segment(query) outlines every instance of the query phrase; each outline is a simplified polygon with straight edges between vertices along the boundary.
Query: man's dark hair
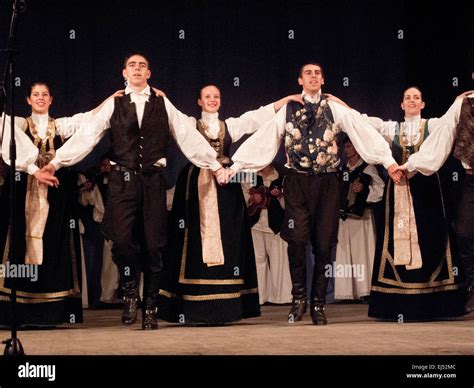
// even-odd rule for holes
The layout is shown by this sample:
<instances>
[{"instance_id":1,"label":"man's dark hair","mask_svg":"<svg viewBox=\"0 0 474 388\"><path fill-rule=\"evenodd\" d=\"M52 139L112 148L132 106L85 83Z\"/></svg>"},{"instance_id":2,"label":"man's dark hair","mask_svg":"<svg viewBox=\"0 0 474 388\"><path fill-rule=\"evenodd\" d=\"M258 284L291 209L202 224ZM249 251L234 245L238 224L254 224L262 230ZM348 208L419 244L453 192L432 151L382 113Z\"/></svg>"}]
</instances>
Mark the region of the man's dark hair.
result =
<instances>
[{"instance_id":1,"label":"man's dark hair","mask_svg":"<svg viewBox=\"0 0 474 388\"><path fill-rule=\"evenodd\" d=\"M123 63L123 67L125 70L128 61L131 57L136 55L139 56L143 57L146 60L147 64L149 70L150 68L150 62L148 58L148 57L143 54L139 52L135 52L126 56Z\"/></svg>"},{"instance_id":2,"label":"man's dark hair","mask_svg":"<svg viewBox=\"0 0 474 388\"><path fill-rule=\"evenodd\" d=\"M309 62L304 64L300 67L299 74L299 78L303 77L302 76L304 67L308 65L313 65L317 66L321 69L321 73L324 78L324 72L323 68L320 63L316 62Z\"/></svg>"}]
</instances>

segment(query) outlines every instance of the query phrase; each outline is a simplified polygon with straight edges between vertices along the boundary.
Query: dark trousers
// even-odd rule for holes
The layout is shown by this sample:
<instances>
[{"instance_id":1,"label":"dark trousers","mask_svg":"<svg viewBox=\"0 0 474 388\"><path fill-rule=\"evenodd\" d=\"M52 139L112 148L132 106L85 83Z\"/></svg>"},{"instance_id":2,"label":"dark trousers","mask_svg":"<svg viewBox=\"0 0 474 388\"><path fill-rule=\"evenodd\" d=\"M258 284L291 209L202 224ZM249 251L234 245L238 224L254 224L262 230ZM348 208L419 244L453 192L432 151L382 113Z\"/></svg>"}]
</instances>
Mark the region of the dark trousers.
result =
<instances>
[{"instance_id":1,"label":"dark trousers","mask_svg":"<svg viewBox=\"0 0 474 388\"><path fill-rule=\"evenodd\" d=\"M309 240L311 242L315 256L315 262L312 279L311 296L312 300L317 303L325 304L328 278L325 274L327 266L331 264L331 250L337 242L339 201L339 179L337 173L325 173L314 175L301 174L291 171L289 175L285 177L284 187L285 207L285 217L281 237L288 242L288 252L290 267L290 272L293 284L292 293L295 299L306 298L306 248Z\"/></svg>"},{"instance_id":2,"label":"dark trousers","mask_svg":"<svg viewBox=\"0 0 474 388\"><path fill-rule=\"evenodd\" d=\"M458 208L456 223L456 228L458 244L459 254L462 266L468 282L470 286L474 286L474 176L466 174L463 184L461 199Z\"/></svg>"},{"instance_id":3,"label":"dark trousers","mask_svg":"<svg viewBox=\"0 0 474 388\"><path fill-rule=\"evenodd\" d=\"M118 265L123 292L126 297L136 297L138 293L138 281L141 270L144 274L144 300L146 308L151 308L156 306L158 296L160 276L163 264L162 258L166 242L167 224L166 195L162 171L156 171L149 174L136 174L120 171L112 171L109 176L108 199L106 207L104 225L104 233L113 243L112 253L114 262Z\"/></svg>"},{"instance_id":4,"label":"dark trousers","mask_svg":"<svg viewBox=\"0 0 474 388\"><path fill-rule=\"evenodd\" d=\"M80 216L84 226L85 232L83 236L83 242L85 263L88 294L89 304L93 306L100 304L101 290L101 275L103 259L103 252L104 238L100 231L101 226L100 223L95 222L93 218L93 206L87 205L89 206L81 206L79 210Z\"/></svg>"}]
</instances>

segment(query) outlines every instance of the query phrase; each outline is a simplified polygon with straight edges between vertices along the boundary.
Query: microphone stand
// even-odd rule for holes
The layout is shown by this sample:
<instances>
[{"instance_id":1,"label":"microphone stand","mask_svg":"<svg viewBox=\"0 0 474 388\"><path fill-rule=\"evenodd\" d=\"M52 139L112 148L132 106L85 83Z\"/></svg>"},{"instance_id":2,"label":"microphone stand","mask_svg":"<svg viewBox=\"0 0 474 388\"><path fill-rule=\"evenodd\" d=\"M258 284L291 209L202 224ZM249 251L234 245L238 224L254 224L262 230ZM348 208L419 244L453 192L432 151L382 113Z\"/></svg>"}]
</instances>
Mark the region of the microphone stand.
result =
<instances>
[{"instance_id":1,"label":"microphone stand","mask_svg":"<svg viewBox=\"0 0 474 388\"><path fill-rule=\"evenodd\" d=\"M26 7L25 0L14 0L13 5L13 10L7 49L1 51L6 52L6 63L2 90L5 91L5 86L9 84L10 114L10 135L11 133L9 150L10 152L10 211L9 262L14 265L18 262L16 255L16 223L14 215L16 196L16 184L15 180L16 164L16 153L15 130L14 120L15 116L14 103L14 57L15 53L14 48L17 27L18 17L21 12L25 11ZM4 355L9 356L13 356L24 355L23 347L17 335L17 299L16 280L13 276L11 279L11 295L10 295L12 314L11 329L11 338L1 342L5 344ZM4 110L6 114L6 92Z\"/></svg>"}]
</instances>

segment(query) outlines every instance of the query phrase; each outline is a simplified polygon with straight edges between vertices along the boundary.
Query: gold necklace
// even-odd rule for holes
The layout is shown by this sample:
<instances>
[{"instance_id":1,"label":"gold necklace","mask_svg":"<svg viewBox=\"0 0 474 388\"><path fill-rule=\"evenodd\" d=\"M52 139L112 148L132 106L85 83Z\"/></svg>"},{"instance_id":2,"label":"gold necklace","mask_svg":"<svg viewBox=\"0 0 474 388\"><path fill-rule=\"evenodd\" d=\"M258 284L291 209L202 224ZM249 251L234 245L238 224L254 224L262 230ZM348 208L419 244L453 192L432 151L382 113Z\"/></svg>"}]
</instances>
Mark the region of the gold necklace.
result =
<instances>
[{"instance_id":1,"label":"gold necklace","mask_svg":"<svg viewBox=\"0 0 474 388\"><path fill-rule=\"evenodd\" d=\"M48 117L48 124L44 140L39 137L36 125L31 116L26 118L26 121L24 131L25 131L29 128L30 132L33 137L34 141L33 142L36 147L40 146L39 151L38 164L42 167L48 163L54 158L55 152L54 143L55 131L56 127L54 118ZM49 145L49 151L45 150L48 143Z\"/></svg>"},{"instance_id":2,"label":"gold necklace","mask_svg":"<svg viewBox=\"0 0 474 388\"><path fill-rule=\"evenodd\" d=\"M408 146L408 136L405 126L400 126L399 142L403 152L402 159L404 164L408 159L411 154L418 152L419 148L424 140L424 130L426 119L421 119L418 130L419 137L418 141L410 146ZM413 147L413 152L409 151L408 147Z\"/></svg>"}]
</instances>

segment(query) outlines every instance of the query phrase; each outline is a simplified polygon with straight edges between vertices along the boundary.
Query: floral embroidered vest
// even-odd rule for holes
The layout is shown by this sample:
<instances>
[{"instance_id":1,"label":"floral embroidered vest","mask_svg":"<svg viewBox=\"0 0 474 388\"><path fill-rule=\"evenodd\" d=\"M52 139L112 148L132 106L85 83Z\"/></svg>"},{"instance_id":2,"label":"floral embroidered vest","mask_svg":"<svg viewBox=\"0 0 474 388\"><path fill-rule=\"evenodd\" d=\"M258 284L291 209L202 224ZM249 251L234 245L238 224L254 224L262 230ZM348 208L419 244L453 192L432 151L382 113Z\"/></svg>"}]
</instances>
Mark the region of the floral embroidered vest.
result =
<instances>
[{"instance_id":1,"label":"floral embroidered vest","mask_svg":"<svg viewBox=\"0 0 474 388\"><path fill-rule=\"evenodd\" d=\"M303 106L299 103L295 102L291 102L287 104L285 135L285 147L288 158L288 164L290 168L309 173L314 174L333 172L337 172L340 161L339 145L342 135L341 128L334 123L334 119L329 105L323 96L318 104L307 103Z\"/></svg>"}]
</instances>

